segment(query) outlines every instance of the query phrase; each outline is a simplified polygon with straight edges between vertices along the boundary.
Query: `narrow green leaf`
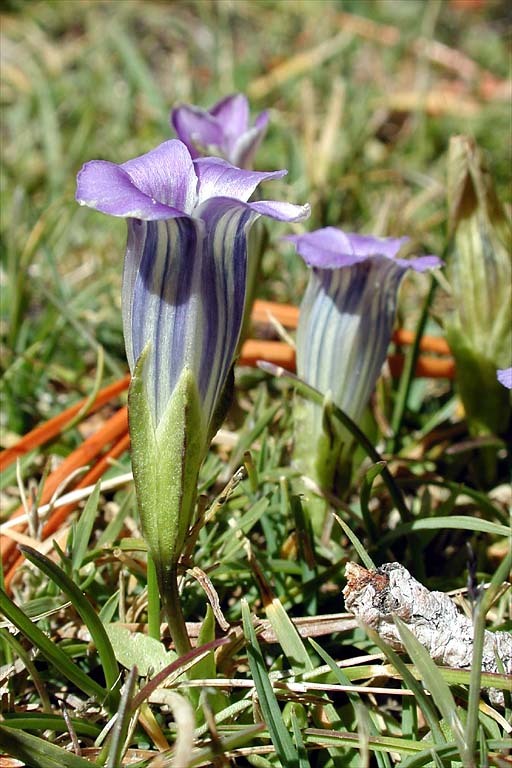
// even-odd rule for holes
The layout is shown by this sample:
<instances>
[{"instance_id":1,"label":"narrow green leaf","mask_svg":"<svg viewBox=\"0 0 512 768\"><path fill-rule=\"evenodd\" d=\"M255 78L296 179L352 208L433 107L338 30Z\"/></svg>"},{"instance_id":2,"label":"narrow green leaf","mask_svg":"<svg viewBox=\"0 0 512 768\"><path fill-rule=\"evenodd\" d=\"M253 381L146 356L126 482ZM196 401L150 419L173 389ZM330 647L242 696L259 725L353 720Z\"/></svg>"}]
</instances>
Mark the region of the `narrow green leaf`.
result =
<instances>
[{"instance_id":1,"label":"narrow green leaf","mask_svg":"<svg viewBox=\"0 0 512 768\"><path fill-rule=\"evenodd\" d=\"M42 571L67 595L88 629L99 654L107 686L111 696L113 705L118 701L118 695L119 670L114 652L103 625L93 607L82 592L64 572L64 571L48 558L28 546L20 546L20 549L28 559Z\"/></svg>"},{"instance_id":2,"label":"narrow green leaf","mask_svg":"<svg viewBox=\"0 0 512 768\"><path fill-rule=\"evenodd\" d=\"M45 685L41 679L40 675L28 652L16 638L7 631L0 629L0 638L11 647L15 654L20 658L32 680L41 700L43 712L47 713L51 713L52 709L51 704Z\"/></svg>"},{"instance_id":3,"label":"narrow green leaf","mask_svg":"<svg viewBox=\"0 0 512 768\"><path fill-rule=\"evenodd\" d=\"M400 768L431 768L433 757L434 753L441 759L447 760L457 758L459 754L458 749L458 745L454 742L444 745L431 745L423 750L403 760L400 764ZM505 754L507 750L512 748L512 739L491 739L487 741L487 748L491 751L496 751Z\"/></svg>"},{"instance_id":4,"label":"narrow green leaf","mask_svg":"<svg viewBox=\"0 0 512 768\"><path fill-rule=\"evenodd\" d=\"M281 711L267 672L252 622L248 604L244 599L242 605L242 616L244 633L247 643L249 664L261 707L262 713L278 757L284 767L297 768L299 764L299 756L288 731L284 725Z\"/></svg>"},{"instance_id":5,"label":"narrow green leaf","mask_svg":"<svg viewBox=\"0 0 512 768\"><path fill-rule=\"evenodd\" d=\"M295 710L300 705L292 704L291 715L291 720L294 737L295 742L299 759L299 768L310 768L310 764L308 759L308 755L306 750L302 736L299 720Z\"/></svg>"},{"instance_id":6,"label":"narrow green leaf","mask_svg":"<svg viewBox=\"0 0 512 768\"><path fill-rule=\"evenodd\" d=\"M137 668L133 667L127 677L121 695L116 719L109 744L109 750L106 768L118 768L122 763L122 758L124 751L124 746L130 722L131 712L131 703L135 687L137 676Z\"/></svg>"},{"instance_id":7,"label":"narrow green leaf","mask_svg":"<svg viewBox=\"0 0 512 768\"><path fill-rule=\"evenodd\" d=\"M385 547L398 538L405 536L414 531L425 530L442 530L451 529L484 532L499 537L508 537L510 534L510 528L504 525L477 518L466 516L458 516L454 515L449 517L440 517L420 519L415 521L399 525L393 530L384 535L380 541L380 546Z\"/></svg>"},{"instance_id":8,"label":"narrow green leaf","mask_svg":"<svg viewBox=\"0 0 512 768\"><path fill-rule=\"evenodd\" d=\"M360 494L360 503L362 515L365 523L366 530L371 540L375 541L377 537L377 533L374 522L369 509L369 503L373 484L376 478L381 475L385 467L385 462L382 461L372 465L365 473L362 480Z\"/></svg>"},{"instance_id":9,"label":"narrow green leaf","mask_svg":"<svg viewBox=\"0 0 512 768\"><path fill-rule=\"evenodd\" d=\"M279 599L275 598L265 606L265 611L266 615L289 662L295 674L300 674L314 668L313 663L310 658L306 648L295 626Z\"/></svg>"},{"instance_id":10,"label":"narrow green leaf","mask_svg":"<svg viewBox=\"0 0 512 768\"><path fill-rule=\"evenodd\" d=\"M34 646L39 649L42 655L58 669L60 673L88 695L95 698L102 704L107 696L107 691L92 679L70 660L67 655L30 620L19 607L12 602L4 591L0 589L0 612L26 636Z\"/></svg>"},{"instance_id":11,"label":"narrow green leaf","mask_svg":"<svg viewBox=\"0 0 512 768\"><path fill-rule=\"evenodd\" d=\"M415 694L416 701L425 718L432 732L432 736L436 743L445 743L446 740L439 725L439 718L430 698L425 692L422 687L417 681L413 673L392 648L379 636L377 632L365 626L365 630L371 640L386 656L392 665L397 671L403 680L405 686Z\"/></svg>"},{"instance_id":12,"label":"narrow green leaf","mask_svg":"<svg viewBox=\"0 0 512 768\"><path fill-rule=\"evenodd\" d=\"M4 725L0 723L0 746L7 754L25 762L28 768L91 768L91 762L65 750L53 744L49 741Z\"/></svg>"},{"instance_id":13,"label":"narrow green leaf","mask_svg":"<svg viewBox=\"0 0 512 768\"><path fill-rule=\"evenodd\" d=\"M361 561L368 570L375 570L376 566L364 546L342 518L335 514L335 518L353 545Z\"/></svg>"},{"instance_id":14,"label":"narrow green leaf","mask_svg":"<svg viewBox=\"0 0 512 768\"><path fill-rule=\"evenodd\" d=\"M120 598L120 591L116 590L113 594L109 596L109 597L101 608L98 615L103 624L107 625L111 623L114 615L118 607Z\"/></svg>"},{"instance_id":15,"label":"narrow green leaf","mask_svg":"<svg viewBox=\"0 0 512 768\"><path fill-rule=\"evenodd\" d=\"M39 731L50 730L65 734L69 732L68 726L62 716L50 713L28 712L4 712L2 715L4 725L13 728L25 731ZM83 718L71 717L70 721L77 735L88 736L95 739L99 734L101 729L98 724Z\"/></svg>"},{"instance_id":16,"label":"narrow green leaf","mask_svg":"<svg viewBox=\"0 0 512 768\"><path fill-rule=\"evenodd\" d=\"M89 542L97 512L101 484L99 480L94 489L87 502L74 530L73 539L73 549L71 559L73 571L79 571L83 563L83 561Z\"/></svg>"},{"instance_id":17,"label":"narrow green leaf","mask_svg":"<svg viewBox=\"0 0 512 768\"><path fill-rule=\"evenodd\" d=\"M348 430L370 459L375 463L383 462L382 457L365 434L350 417L333 403L331 407L333 416ZM269 363L259 362L258 367L277 377L289 380L300 395L309 400L322 406L324 401L323 395L319 392L294 375L282 368ZM402 494L394 478L386 465L382 472L382 478L388 489L390 495L403 521L410 520L411 514L406 504Z\"/></svg>"},{"instance_id":18,"label":"narrow green leaf","mask_svg":"<svg viewBox=\"0 0 512 768\"><path fill-rule=\"evenodd\" d=\"M461 757L465 754L465 744L464 729L457 714L457 710L453 696L448 685L442 676L426 649L422 646L402 620L395 616L393 618L407 653L421 674L424 681L444 719L451 729L454 738L459 748Z\"/></svg>"}]
</instances>

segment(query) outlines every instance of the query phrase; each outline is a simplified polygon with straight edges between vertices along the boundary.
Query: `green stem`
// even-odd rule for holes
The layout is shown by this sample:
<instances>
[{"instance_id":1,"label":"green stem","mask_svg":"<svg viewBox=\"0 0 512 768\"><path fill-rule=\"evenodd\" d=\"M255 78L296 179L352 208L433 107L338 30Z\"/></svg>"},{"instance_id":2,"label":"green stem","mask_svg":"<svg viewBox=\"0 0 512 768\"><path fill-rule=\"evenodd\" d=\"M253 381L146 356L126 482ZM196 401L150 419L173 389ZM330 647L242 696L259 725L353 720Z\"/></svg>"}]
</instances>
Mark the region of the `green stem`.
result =
<instances>
[{"instance_id":1,"label":"green stem","mask_svg":"<svg viewBox=\"0 0 512 768\"><path fill-rule=\"evenodd\" d=\"M481 689L482 657L483 653L485 626L485 614L483 610L482 599L478 596L473 616L473 652L467 712L467 717L464 736L465 752L462 756L464 768L476 768L475 748L476 744L478 724L479 704Z\"/></svg>"},{"instance_id":2,"label":"green stem","mask_svg":"<svg viewBox=\"0 0 512 768\"><path fill-rule=\"evenodd\" d=\"M178 587L178 576L177 567L174 566L164 574L159 573L160 590L161 598L170 633L177 653L180 657L190 652L192 649L186 626L184 615L182 609Z\"/></svg>"},{"instance_id":3,"label":"green stem","mask_svg":"<svg viewBox=\"0 0 512 768\"><path fill-rule=\"evenodd\" d=\"M428 317L429 310L437 287L437 282L433 279L431 279L430 289L425 300L420 318L416 328L414 342L409 348L405 358L404 368L401 376L391 422L391 428L393 433L391 449L392 454L397 452L398 448L400 431L409 396L410 391L414 375L416 363L419 353L419 345L424 332Z\"/></svg>"},{"instance_id":4,"label":"green stem","mask_svg":"<svg viewBox=\"0 0 512 768\"><path fill-rule=\"evenodd\" d=\"M375 463L381 463L385 465L381 475L384 482L403 522L410 521L412 517L401 492L393 477L382 458L371 442L354 421L337 406L332 402L332 414L351 434L369 457ZM307 384L303 380L279 366L263 361L258 361L258 367L276 377L290 380L298 394L320 406L324 404L324 396L317 390Z\"/></svg>"},{"instance_id":5,"label":"green stem","mask_svg":"<svg viewBox=\"0 0 512 768\"><path fill-rule=\"evenodd\" d=\"M147 561L147 583L148 605L148 633L150 637L160 640L160 600L157 573L153 559L148 552Z\"/></svg>"}]
</instances>

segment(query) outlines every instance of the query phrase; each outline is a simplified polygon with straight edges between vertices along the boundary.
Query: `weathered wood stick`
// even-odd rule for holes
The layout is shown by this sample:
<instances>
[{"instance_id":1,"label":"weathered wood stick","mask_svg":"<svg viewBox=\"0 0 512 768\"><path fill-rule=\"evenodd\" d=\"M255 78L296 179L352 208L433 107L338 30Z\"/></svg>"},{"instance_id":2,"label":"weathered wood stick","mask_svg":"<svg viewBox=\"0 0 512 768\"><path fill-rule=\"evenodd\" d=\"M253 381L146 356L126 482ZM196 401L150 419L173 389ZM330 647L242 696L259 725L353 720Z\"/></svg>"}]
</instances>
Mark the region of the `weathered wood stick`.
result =
<instances>
[{"instance_id":1,"label":"weathered wood stick","mask_svg":"<svg viewBox=\"0 0 512 768\"><path fill-rule=\"evenodd\" d=\"M431 592L414 578L403 566L397 563L386 563L373 572L353 563L349 562L346 567L347 586L343 590L346 608L365 624L377 631L380 636L396 650L403 652L404 648L393 620L394 615L406 623L411 632L426 649L436 664L465 669L471 668L473 654L473 621L459 611L456 605L447 594L436 591ZM492 632L485 629L482 663L482 672L497 673L501 671L498 667L497 658L502 662L504 673L512 675L512 634L504 631ZM504 698L502 691L493 689L488 692L491 703L503 706Z\"/></svg>"}]
</instances>

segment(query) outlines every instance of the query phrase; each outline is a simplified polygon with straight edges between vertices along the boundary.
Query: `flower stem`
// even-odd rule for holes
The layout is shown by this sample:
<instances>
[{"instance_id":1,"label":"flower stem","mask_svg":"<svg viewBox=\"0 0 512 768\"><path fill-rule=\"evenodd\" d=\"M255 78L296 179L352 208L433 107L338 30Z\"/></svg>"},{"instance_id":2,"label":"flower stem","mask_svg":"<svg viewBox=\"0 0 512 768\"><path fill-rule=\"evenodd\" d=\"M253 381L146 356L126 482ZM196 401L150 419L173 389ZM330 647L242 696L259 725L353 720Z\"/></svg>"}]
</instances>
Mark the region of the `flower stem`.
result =
<instances>
[{"instance_id":1,"label":"flower stem","mask_svg":"<svg viewBox=\"0 0 512 768\"><path fill-rule=\"evenodd\" d=\"M153 559L148 552L147 563L147 581L148 603L148 635L160 641L160 599L158 581L156 568Z\"/></svg>"},{"instance_id":2,"label":"flower stem","mask_svg":"<svg viewBox=\"0 0 512 768\"><path fill-rule=\"evenodd\" d=\"M175 566L164 574L160 573L159 577L161 597L162 602L170 633L177 653L180 657L189 652L192 648L188 634L180 600L178 585L178 576L177 567Z\"/></svg>"}]
</instances>

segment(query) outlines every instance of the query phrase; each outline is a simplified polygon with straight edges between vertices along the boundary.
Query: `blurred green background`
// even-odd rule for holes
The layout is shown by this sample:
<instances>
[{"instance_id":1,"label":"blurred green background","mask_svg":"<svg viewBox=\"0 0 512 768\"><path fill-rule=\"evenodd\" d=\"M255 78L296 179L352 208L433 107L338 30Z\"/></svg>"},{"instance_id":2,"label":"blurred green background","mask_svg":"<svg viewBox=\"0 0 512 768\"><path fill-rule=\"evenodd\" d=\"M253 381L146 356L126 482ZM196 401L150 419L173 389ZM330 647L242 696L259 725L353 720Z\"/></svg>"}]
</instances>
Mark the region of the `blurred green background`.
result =
<instances>
[{"instance_id":1,"label":"blurred green background","mask_svg":"<svg viewBox=\"0 0 512 768\"><path fill-rule=\"evenodd\" d=\"M469 133L485 149L500 196L510 204L510 85L507 81L510 7L506 2L478 0L252 0L157 2L149 0L12 0L3 3L1 21L1 235L2 439L6 443L90 390L100 343L106 352L105 382L125 372L120 316L120 285L126 224L78 207L74 200L75 176L83 162L96 157L120 162L147 151L173 135L168 118L170 109L180 101L207 107L234 90L248 93L254 113L270 109L270 129L255 162L259 169L289 168L288 177L268 187L267 197L312 203L313 213L307 229L329 224L380 235L410 234L428 252L442 252L446 238L445 159L450 134ZM265 259L260 296L298 303L304 284L304 268L289 246L278 238L290 229L278 224L272 227L272 245Z\"/></svg>"}]
</instances>

